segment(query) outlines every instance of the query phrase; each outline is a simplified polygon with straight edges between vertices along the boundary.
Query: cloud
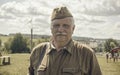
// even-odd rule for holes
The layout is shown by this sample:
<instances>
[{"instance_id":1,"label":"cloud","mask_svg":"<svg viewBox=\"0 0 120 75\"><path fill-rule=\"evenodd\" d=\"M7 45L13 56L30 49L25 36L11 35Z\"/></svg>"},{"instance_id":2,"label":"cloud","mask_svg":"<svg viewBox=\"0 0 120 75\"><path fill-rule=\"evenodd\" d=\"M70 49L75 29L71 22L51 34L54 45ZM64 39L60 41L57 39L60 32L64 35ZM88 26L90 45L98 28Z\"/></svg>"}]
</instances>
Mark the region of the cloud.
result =
<instances>
[{"instance_id":1,"label":"cloud","mask_svg":"<svg viewBox=\"0 0 120 75\"><path fill-rule=\"evenodd\" d=\"M9 2L16 1L16 2L22 2L23 0L0 0L0 7L1 5ZM25 0L24 1L25 1Z\"/></svg>"},{"instance_id":2,"label":"cloud","mask_svg":"<svg viewBox=\"0 0 120 75\"><path fill-rule=\"evenodd\" d=\"M26 8L27 10L27 6L21 3L20 3L13 1L14 2L9 2L5 4L4 3L1 7L1 10L5 12L4 13L13 15L17 17L20 17L21 15L21 17L25 15L27 12Z\"/></svg>"},{"instance_id":3,"label":"cloud","mask_svg":"<svg viewBox=\"0 0 120 75\"><path fill-rule=\"evenodd\" d=\"M40 30L44 29L44 33L46 34L45 32L45 28L48 27L48 21L47 23L48 13L49 11L50 9L46 6L43 5L43 7L39 6L42 4L36 2L36 1L31 2L30 0L28 1L29 0L21 2L14 1L10 2L6 2L6 3L1 5L0 10L0 21L4 26L3 25L2 29L0 29L1 32L7 33L9 33L3 30L7 27L8 29L9 27L8 31L11 33L15 32L19 32L28 33L29 31L31 26L30 25L29 23L28 25L29 18L33 18L34 19L32 23L33 25L34 31L38 30L37 28L41 29ZM47 10L45 9L49 9L49 10ZM6 20L7 22L7 23L5 22ZM34 32L37 33L39 32ZM39 33L41 33L40 31Z\"/></svg>"},{"instance_id":4,"label":"cloud","mask_svg":"<svg viewBox=\"0 0 120 75\"><path fill-rule=\"evenodd\" d=\"M117 27L118 28L120 29L120 24L118 24Z\"/></svg>"},{"instance_id":5,"label":"cloud","mask_svg":"<svg viewBox=\"0 0 120 75\"><path fill-rule=\"evenodd\" d=\"M81 16L81 18L79 17L77 17L77 20L84 21L86 21L90 23L105 23L106 22L103 18L105 17L93 16L88 15L90 16L86 15L83 15L85 16Z\"/></svg>"},{"instance_id":6,"label":"cloud","mask_svg":"<svg viewBox=\"0 0 120 75\"><path fill-rule=\"evenodd\" d=\"M34 34L50 34L50 15L54 7L55 8L57 6L63 5L67 6L72 13L75 19L75 24L76 26L74 34L75 36L92 37L113 37L117 38L120 37L119 35L120 25L119 21L120 19L120 1L118 0L70 0L51 0L53 1L45 0L6 0L2 0L0 7L0 22L3 26L0 28L0 32L9 33L15 32L30 33L30 29L31 25L32 24L34 29L33 28ZM32 23L31 24L29 23L28 23L30 19L32 19ZM9 28L8 31L9 32L5 31L6 27Z\"/></svg>"},{"instance_id":7,"label":"cloud","mask_svg":"<svg viewBox=\"0 0 120 75\"><path fill-rule=\"evenodd\" d=\"M44 13L46 9L49 9L44 7L40 8L42 7L38 4L37 5L35 1L34 4L30 2L25 1L23 2L19 2L13 1L11 2L6 3L1 6L1 10L5 12L6 14L10 13L8 14L15 15L17 17L21 17L30 15L33 16L31 15L36 16L41 15L45 16L47 14ZM42 9L42 13L41 11ZM36 4L36 5L35 6L35 4Z\"/></svg>"},{"instance_id":8,"label":"cloud","mask_svg":"<svg viewBox=\"0 0 120 75\"><path fill-rule=\"evenodd\" d=\"M90 21L90 22L95 23L104 23L105 21L93 19L91 20Z\"/></svg>"},{"instance_id":9,"label":"cloud","mask_svg":"<svg viewBox=\"0 0 120 75\"><path fill-rule=\"evenodd\" d=\"M81 5L83 9L84 10L81 10L82 13L95 16L95 15L100 16L107 16L116 15L120 15L120 9L119 11L120 7L120 0L91 0L93 1L89 0L81 0Z\"/></svg>"}]
</instances>

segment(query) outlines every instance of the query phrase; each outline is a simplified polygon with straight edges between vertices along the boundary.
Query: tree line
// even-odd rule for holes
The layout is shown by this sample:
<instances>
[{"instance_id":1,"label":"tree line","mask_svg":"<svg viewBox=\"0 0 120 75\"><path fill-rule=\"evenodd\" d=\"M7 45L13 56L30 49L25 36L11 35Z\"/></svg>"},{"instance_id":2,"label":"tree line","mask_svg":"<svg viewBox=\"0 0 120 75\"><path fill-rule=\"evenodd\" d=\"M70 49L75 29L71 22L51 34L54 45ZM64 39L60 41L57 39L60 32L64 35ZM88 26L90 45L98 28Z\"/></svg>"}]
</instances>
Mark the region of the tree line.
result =
<instances>
[{"instance_id":1,"label":"tree line","mask_svg":"<svg viewBox=\"0 0 120 75\"><path fill-rule=\"evenodd\" d=\"M28 52L26 53L31 52L30 47L31 49L30 45L31 47L30 42L30 38L22 37L24 36L20 33L17 33L13 36L15 37L10 38L5 42L3 46L2 45L2 41L0 38L0 51L5 51L9 53L25 53ZM104 44L104 51L109 52L111 52L109 51L115 48L120 46L120 45L116 40L111 38L112 39L107 39ZM38 40L33 41L32 45L33 47L38 44L42 42L50 41L48 40L50 39L42 38L40 39L36 39Z\"/></svg>"},{"instance_id":2,"label":"tree line","mask_svg":"<svg viewBox=\"0 0 120 75\"><path fill-rule=\"evenodd\" d=\"M30 45L31 46L30 42L30 38L26 37L22 37L24 36L20 33L16 33L11 39L11 37L5 42L3 46L2 45L2 41L0 38L0 51L4 51L8 53L27 53L31 52L31 51L30 47L31 49ZM41 38L43 39L37 39L33 41L32 45L33 47L38 44L42 42L48 41L50 39Z\"/></svg>"}]
</instances>

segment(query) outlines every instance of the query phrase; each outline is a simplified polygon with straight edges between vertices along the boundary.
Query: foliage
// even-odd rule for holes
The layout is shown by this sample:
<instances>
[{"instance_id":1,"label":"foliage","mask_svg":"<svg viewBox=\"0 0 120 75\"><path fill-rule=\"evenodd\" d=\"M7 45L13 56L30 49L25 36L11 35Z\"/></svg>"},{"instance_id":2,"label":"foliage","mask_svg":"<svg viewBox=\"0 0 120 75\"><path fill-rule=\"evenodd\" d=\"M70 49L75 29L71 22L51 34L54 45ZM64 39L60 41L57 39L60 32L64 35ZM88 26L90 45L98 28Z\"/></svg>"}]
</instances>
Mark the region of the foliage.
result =
<instances>
[{"instance_id":1,"label":"foliage","mask_svg":"<svg viewBox=\"0 0 120 75\"><path fill-rule=\"evenodd\" d=\"M36 40L35 45L43 42L47 42L51 39L44 38L40 38L42 39L37 39L37 42Z\"/></svg>"},{"instance_id":2,"label":"foliage","mask_svg":"<svg viewBox=\"0 0 120 75\"><path fill-rule=\"evenodd\" d=\"M116 47L116 44L114 42L110 42L110 46L112 49Z\"/></svg>"},{"instance_id":3,"label":"foliage","mask_svg":"<svg viewBox=\"0 0 120 75\"><path fill-rule=\"evenodd\" d=\"M2 40L0 38L0 48L2 45Z\"/></svg>"},{"instance_id":4,"label":"foliage","mask_svg":"<svg viewBox=\"0 0 120 75\"><path fill-rule=\"evenodd\" d=\"M116 40L112 39L109 39L105 41L104 46L106 52L110 52L110 50L112 50L114 48L119 46L118 42Z\"/></svg>"},{"instance_id":5,"label":"foliage","mask_svg":"<svg viewBox=\"0 0 120 75\"><path fill-rule=\"evenodd\" d=\"M9 54L11 52L10 47L12 39L13 38L9 38L5 43L4 41L4 49L3 50L7 51Z\"/></svg>"},{"instance_id":6,"label":"foliage","mask_svg":"<svg viewBox=\"0 0 120 75\"><path fill-rule=\"evenodd\" d=\"M16 41L14 40L16 35L17 35L18 33L15 35L15 36L2 36L0 38L2 40L3 45L1 49L2 51L6 53L11 53L11 52L13 53L12 51L13 51L11 48L12 45L11 44L13 43L13 40ZM48 42L49 41L49 38L44 38L43 36L42 38L33 38L33 42L32 42L32 48L39 44L39 43L42 43L42 42ZM22 39L24 43L26 43L25 45L26 45L27 48L27 50L21 52L30 52L30 49L31 49L31 40L30 40L30 37L24 37L21 35L22 36ZM16 43L18 43L17 41ZM16 51L18 51L16 50ZM20 34L20 33L19 33ZM21 51L21 50L20 50ZM16 52L15 52L16 53ZM17 52L18 53L18 52Z\"/></svg>"},{"instance_id":7,"label":"foliage","mask_svg":"<svg viewBox=\"0 0 120 75\"><path fill-rule=\"evenodd\" d=\"M25 40L22 35L19 33L18 33L13 37L13 41L12 39L10 47L12 53L19 53L28 52L29 50L29 48L27 46L26 38Z\"/></svg>"},{"instance_id":8,"label":"foliage","mask_svg":"<svg viewBox=\"0 0 120 75\"><path fill-rule=\"evenodd\" d=\"M0 52L1 54L2 44L2 40L0 38Z\"/></svg>"}]
</instances>

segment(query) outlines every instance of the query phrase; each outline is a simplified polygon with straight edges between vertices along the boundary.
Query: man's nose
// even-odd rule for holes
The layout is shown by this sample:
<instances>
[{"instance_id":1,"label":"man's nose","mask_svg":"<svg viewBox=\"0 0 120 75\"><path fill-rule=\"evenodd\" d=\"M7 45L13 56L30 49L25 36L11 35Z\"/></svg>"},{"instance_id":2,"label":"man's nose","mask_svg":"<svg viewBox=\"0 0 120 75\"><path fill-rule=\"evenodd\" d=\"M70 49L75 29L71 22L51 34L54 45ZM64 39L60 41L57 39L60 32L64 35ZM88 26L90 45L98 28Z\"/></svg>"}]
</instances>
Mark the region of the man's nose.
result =
<instances>
[{"instance_id":1,"label":"man's nose","mask_svg":"<svg viewBox=\"0 0 120 75\"><path fill-rule=\"evenodd\" d=\"M62 26L61 25L58 29L58 31L64 31L64 27Z\"/></svg>"}]
</instances>

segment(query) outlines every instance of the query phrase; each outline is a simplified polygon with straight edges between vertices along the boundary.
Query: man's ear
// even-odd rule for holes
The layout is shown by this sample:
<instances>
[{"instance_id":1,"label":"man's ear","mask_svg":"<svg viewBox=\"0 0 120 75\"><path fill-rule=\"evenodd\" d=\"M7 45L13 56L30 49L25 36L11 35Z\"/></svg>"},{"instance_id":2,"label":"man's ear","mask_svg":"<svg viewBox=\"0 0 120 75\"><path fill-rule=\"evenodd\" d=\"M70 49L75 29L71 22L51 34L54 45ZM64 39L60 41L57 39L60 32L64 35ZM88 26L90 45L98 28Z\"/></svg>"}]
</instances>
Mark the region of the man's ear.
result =
<instances>
[{"instance_id":1,"label":"man's ear","mask_svg":"<svg viewBox=\"0 0 120 75\"><path fill-rule=\"evenodd\" d=\"M73 34L75 29L75 25L73 26L73 30L72 34Z\"/></svg>"},{"instance_id":2,"label":"man's ear","mask_svg":"<svg viewBox=\"0 0 120 75\"><path fill-rule=\"evenodd\" d=\"M75 28L75 24L73 27L73 32Z\"/></svg>"}]
</instances>

